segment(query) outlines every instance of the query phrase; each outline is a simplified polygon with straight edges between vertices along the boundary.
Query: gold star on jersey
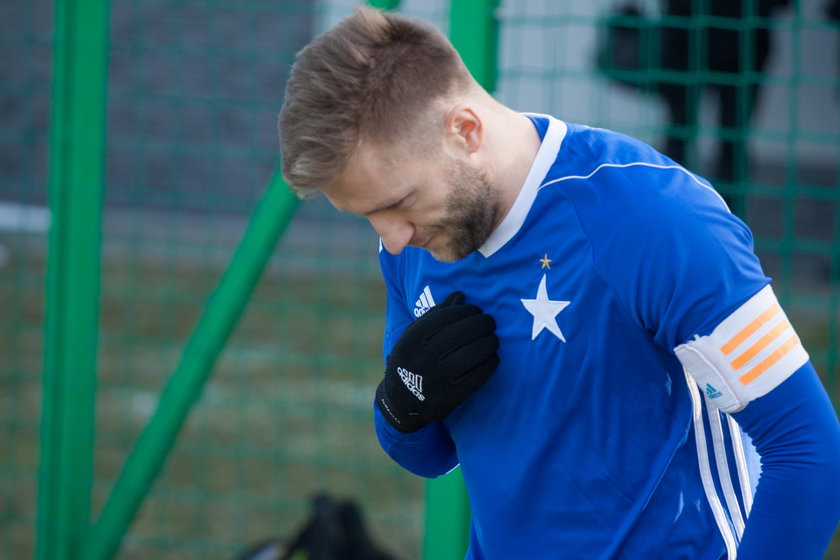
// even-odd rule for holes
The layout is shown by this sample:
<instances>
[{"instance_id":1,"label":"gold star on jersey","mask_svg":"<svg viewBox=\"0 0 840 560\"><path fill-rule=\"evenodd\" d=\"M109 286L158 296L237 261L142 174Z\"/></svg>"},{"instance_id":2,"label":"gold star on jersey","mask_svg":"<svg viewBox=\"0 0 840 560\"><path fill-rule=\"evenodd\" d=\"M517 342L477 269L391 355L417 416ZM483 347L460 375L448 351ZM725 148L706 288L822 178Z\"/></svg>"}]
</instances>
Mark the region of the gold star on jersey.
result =
<instances>
[{"instance_id":1,"label":"gold star on jersey","mask_svg":"<svg viewBox=\"0 0 840 560\"><path fill-rule=\"evenodd\" d=\"M550 270L551 269L550 264L553 260L548 258L547 254L544 254L544 258L538 260L541 264L541 269L545 269L546 268Z\"/></svg>"}]
</instances>

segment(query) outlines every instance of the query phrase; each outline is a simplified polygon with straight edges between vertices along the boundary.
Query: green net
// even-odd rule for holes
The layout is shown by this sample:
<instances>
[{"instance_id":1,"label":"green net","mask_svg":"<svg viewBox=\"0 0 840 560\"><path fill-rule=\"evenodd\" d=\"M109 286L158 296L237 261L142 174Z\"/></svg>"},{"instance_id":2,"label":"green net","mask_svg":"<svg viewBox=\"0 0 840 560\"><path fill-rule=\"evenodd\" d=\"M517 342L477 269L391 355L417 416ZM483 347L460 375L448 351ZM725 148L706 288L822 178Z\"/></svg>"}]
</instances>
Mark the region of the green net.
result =
<instances>
[{"instance_id":1,"label":"green net","mask_svg":"<svg viewBox=\"0 0 840 560\"><path fill-rule=\"evenodd\" d=\"M241 237L250 214L277 161L276 118L292 56L314 33L325 13L311 2L161 4L153 2L114 2L112 8L108 190L104 245L98 453L94 511L107 495L131 443L154 411L158 392L179 361L184 343ZM262 538L291 536L309 514L309 497L320 491L358 500L386 547L417 556L420 506L404 498L406 493L419 496L419 485L384 459L370 427L371 392L381 369L379 353L383 299L376 271L376 238L361 221L335 215L321 202L304 205L276 251L241 322L229 342L122 549L123 557L229 558Z\"/></svg>"},{"instance_id":2,"label":"green net","mask_svg":"<svg viewBox=\"0 0 840 560\"><path fill-rule=\"evenodd\" d=\"M50 103L49 75L52 52L50 40L52 31L51 10L47 2L13 2L0 5L0 146L0 556L12 558L31 551L34 529L41 391L44 270L45 233L49 222L44 206L46 195L47 141L48 114Z\"/></svg>"},{"instance_id":3,"label":"green net","mask_svg":"<svg viewBox=\"0 0 840 560\"><path fill-rule=\"evenodd\" d=\"M840 296L840 218L837 161L839 131L838 120L838 23L825 12L829 4L760 1L722 2L715 0L665 0L658 2L508 3L502 10L500 78L497 97L519 110L551 113L570 121L609 128L643 139L712 181L733 210L751 226L759 255L831 394L838 397Z\"/></svg>"},{"instance_id":4,"label":"green net","mask_svg":"<svg viewBox=\"0 0 840 560\"><path fill-rule=\"evenodd\" d=\"M108 99L108 136L103 229L93 517L99 513L132 446L154 412L161 390L181 359L183 349L245 229L250 216L277 163L276 120L286 76L296 50L307 42L326 18L346 14L349 8L321 6L308 2L151 2L115 1L111 3ZM309 497L321 491L358 501L383 547L413 558L418 554L422 506L421 485L389 462L378 448L371 424L372 390L382 370L380 352L384 300L376 255L377 239L366 223L329 211L323 201L304 204L279 246L253 297L121 549L120 558L231 558L263 538L292 536L309 514ZM3 173L0 191L5 219L2 235L2 363L0 557L33 557L41 385L46 244L46 133L49 103L52 7L49 2L4 4L3 61L10 67L3 84Z\"/></svg>"},{"instance_id":5,"label":"green net","mask_svg":"<svg viewBox=\"0 0 840 560\"><path fill-rule=\"evenodd\" d=\"M117 0L111 1L105 190L102 253L93 516L98 516L131 448L156 409L162 388L182 358L184 347L243 234L277 162L276 117L293 54L316 33L349 12L351 2L188 0ZM840 221L837 28L817 3L798 3L765 15L723 21L707 11L688 16L670 13L652 1L640 3L645 19L624 12L616 21L613 3L527 1L501 3L498 98L515 108L623 131L667 150L670 140L690 167L715 182L752 229L764 266L836 403L840 393ZM376 256L377 238L365 222L333 211L322 199L303 203L286 232L120 550L118 558L231 558L261 538L290 536L309 514L309 497L323 491L358 501L382 547L411 559L420 555L423 512L422 481L400 470L378 449L371 421L371 395L382 369L380 351L384 297ZM0 2L0 403L0 558L34 557L41 410L47 243L46 195L54 4L44 0ZM704 27L772 32L773 48L763 68L735 73L709 67ZM629 29L642 46L636 57L597 66L608 27ZM745 90L761 85L751 117L732 127L720 123L720 86L734 86L736 103L744 112ZM403 1L402 10L448 28L448 4ZM685 31L685 61L663 63L663 27ZM662 91L675 84L684 119L672 123ZM730 163L721 166L722 140L734 142ZM736 50L748 58L753 47L742 41Z\"/></svg>"}]
</instances>

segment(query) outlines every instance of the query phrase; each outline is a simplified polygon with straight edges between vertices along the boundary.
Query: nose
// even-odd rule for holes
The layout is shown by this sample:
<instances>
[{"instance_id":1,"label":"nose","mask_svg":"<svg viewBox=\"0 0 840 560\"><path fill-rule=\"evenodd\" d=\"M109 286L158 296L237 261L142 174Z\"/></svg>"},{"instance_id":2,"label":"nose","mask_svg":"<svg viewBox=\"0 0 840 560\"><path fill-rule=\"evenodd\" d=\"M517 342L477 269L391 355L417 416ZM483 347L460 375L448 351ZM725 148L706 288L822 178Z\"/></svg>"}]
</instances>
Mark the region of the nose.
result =
<instances>
[{"instance_id":1,"label":"nose","mask_svg":"<svg viewBox=\"0 0 840 560\"><path fill-rule=\"evenodd\" d=\"M404 248L408 245L415 233L415 227L408 221L386 213L378 213L368 216L369 221L379 235L386 250L390 253L394 255L400 254Z\"/></svg>"}]
</instances>

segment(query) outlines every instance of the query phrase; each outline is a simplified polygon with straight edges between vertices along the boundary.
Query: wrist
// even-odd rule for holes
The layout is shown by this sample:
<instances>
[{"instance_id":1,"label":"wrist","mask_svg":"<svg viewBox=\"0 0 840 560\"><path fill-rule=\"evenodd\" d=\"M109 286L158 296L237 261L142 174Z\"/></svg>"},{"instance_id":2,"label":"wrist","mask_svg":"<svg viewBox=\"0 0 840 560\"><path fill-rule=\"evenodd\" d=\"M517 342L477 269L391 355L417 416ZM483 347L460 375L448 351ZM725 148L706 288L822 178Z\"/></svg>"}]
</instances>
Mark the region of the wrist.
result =
<instances>
[{"instance_id":1,"label":"wrist","mask_svg":"<svg viewBox=\"0 0 840 560\"><path fill-rule=\"evenodd\" d=\"M377 386L375 400L377 405L383 417L396 431L405 434L413 433L422 428L424 424L419 424L415 422L410 422L396 409L392 400L388 398L385 388L385 382L384 380Z\"/></svg>"}]
</instances>

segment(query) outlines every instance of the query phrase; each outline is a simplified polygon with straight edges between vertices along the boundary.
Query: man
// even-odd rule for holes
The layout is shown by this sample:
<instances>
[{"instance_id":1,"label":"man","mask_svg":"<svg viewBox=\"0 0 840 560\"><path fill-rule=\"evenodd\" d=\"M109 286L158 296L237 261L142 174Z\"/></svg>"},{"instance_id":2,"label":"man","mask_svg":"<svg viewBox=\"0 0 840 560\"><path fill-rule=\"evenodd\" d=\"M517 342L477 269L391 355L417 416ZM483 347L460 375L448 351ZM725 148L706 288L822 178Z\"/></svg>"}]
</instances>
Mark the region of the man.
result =
<instances>
[{"instance_id":1,"label":"man","mask_svg":"<svg viewBox=\"0 0 840 560\"><path fill-rule=\"evenodd\" d=\"M381 237L380 260L388 292L385 340L386 372L374 399L375 426L382 448L405 469L432 478L461 465L472 507L469 559L773 559L820 559L840 516L840 424L814 369L779 305L753 252L751 234L707 183L644 144L612 132L566 123L544 115L522 115L498 103L474 82L450 43L433 26L405 17L362 8L302 49L292 70L279 123L284 176L300 196L320 191L339 209L366 217Z\"/></svg>"},{"instance_id":2,"label":"man","mask_svg":"<svg viewBox=\"0 0 840 560\"><path fill-rule=\"evenodd\" d=\"M658 89L666 105L670 123L665 149L666 156L685 164L691 138L697 134L698 111L704 87L713 91L718 99L718 123L722 127L714 178L732 183L732 189L738 189L749 176L748 145L746 135L760 97L762 84L754 78L764 72L772 50L773 38L768 23L776 14L790 5L790 0L663 0L663 11L666 16L685 18L690 24L662 26L662 68L680 72L682 80L673 81L663 80ZM744 216L745 202L744 193L734 192L725 199L737 215ZM729 78L727 82L719 83L708 73L716 73Z\"/></svg>"}]
</instances>

